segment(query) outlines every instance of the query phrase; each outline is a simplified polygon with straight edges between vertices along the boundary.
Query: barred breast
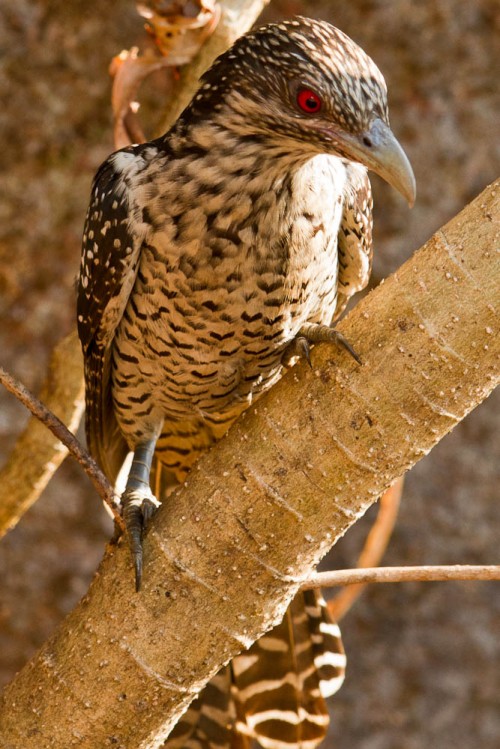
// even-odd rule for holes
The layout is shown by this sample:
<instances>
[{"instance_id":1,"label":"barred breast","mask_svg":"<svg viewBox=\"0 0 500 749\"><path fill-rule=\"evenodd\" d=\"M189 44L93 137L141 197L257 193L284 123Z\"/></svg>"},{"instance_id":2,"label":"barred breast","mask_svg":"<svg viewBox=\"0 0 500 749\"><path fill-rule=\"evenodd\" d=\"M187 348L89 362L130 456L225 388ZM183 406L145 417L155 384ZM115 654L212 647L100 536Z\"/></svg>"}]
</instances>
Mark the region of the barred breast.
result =
<instances>
[{"instance_id":1,"label":"barred breast","mask_svg":"<svg viewBox=\"0 0 500 749\"><path fill-rule=\"evenodd\" d=\"M112 395L118 422L131 447L144 436L162 434L156 450L161 460L181 479L202 450L222 435L255 397L273 384L280 375L282 352L305 321L331 323L337 300L337 237L342 210L345 169L339 158L319 155L294 170L274 169L262 163L260 173L243 195L229 173L222 191L205 187L224 165L208 164L211 174L189 174L189 160L186 166L186 188L194 192L202 185L192 209L175 214L175 186L169 181L137 210L146 211L152 228L144 240L137 277L114 342L112 373Z\"/></svg>"}]
</instances>

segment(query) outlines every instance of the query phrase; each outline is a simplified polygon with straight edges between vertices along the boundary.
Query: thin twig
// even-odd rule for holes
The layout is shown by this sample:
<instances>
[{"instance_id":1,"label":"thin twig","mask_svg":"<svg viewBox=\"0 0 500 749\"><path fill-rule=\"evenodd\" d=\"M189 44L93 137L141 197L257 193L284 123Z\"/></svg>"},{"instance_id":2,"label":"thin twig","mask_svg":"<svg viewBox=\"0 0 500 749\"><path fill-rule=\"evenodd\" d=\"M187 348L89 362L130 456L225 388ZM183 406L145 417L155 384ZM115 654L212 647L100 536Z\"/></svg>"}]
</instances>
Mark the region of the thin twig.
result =
<instances>
[{"instance_id":1,"label":"thin twig","mask_svg":"<svg viewBox=\"0 0 500 749\"><path fill-rule=\"evenodd\" d=\"M0 383L11 393L65 445L71 454L83 468L89 477L99 495L112 511L114 519L121 529L124 530L123 521L115 503L115 494L112 486L97 464L63 422L21 383L0 367Z\"/></svg>"},{"instance_id":2,"label":"thin twig","mask_svg":"<svg viewBox=\"0 0 500 749\"><path fill-rule=\"evenodd\" d=\"M301 585L302 590L312 589L320 587L329 587L354 584L410 582L421 581L425 582L436 581L483 581L500 580L500 565L439 565L431 566L385 567L330 571L315 574Z\"/></svg>"},{"instance_id":3,"label":"thin twig","mask_svg":"<svg viewBox=\"0 0 500 749\"><path fill-rule=\"evenodd\" d=\"M391 537L398 514L404 483L404 477L400 477L380 498L378 515L366 538L365 543L357 562L357 567L362 569L377 567L381 560ZM327 604L329 612L333 619L338 622L342 619L362 593L366 584L351 585L340 592L332 599Z\"/></svg>"}]
</instances>

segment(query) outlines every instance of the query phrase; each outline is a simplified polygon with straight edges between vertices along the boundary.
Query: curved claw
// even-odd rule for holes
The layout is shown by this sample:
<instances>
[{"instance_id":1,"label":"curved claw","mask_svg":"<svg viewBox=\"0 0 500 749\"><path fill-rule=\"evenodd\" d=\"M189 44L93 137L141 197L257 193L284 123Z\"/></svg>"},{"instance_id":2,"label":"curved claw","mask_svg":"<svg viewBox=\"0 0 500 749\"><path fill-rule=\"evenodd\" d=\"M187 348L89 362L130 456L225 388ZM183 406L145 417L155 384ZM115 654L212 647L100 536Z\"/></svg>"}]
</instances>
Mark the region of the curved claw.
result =
<instances>
[{"instance_id":1,"label":"curved claw","mask_svg":"<svg viewBox=\"0 0 500 749\"><path fill-rule=\"evenodd\" d=\"M135 570L135 586L137 593L140 590L142 578L143 560L143 551L142 542L143 532L150 519L160 504L148 488L131 490L126 490L122 496L123 514Z\"/></svg>"},{"instance_id":2,"label":"curved claw","mask_svg":"<svg viewBox=\"0 0 500 749\"><path fill-rule=\"evenodd\" d=\"M362 361L360 357L355 350L347 340L344 336L337 331L332 329L332 332L336 334L332 338L338 346L339 345L345 348L358 364L362 366Z\"/></svg>"},{"instance_id":3,"label":"curved claw","mask_svg":"<svg viewBox=\"0 0 500 749\"><path fill-rule=\"evenodd\" d=\"M325 325L310 323L306 323L299 331L299 336L303 337L310 343L323 343L321 342L333 343L346 349L359 365L363 363L360 357L351 345L343 335L335 329Z\"/></svg>"},{"instance_id":4,"label":"curved claw","mask_svg":"<svg viewBox=\"0 0 500 749\"><path fill-rule=\"evenodd\" d=\"M160 505L160 502L152 494L144 499L141 507L143 519L143 528L147 527L151 519Z\"/></svg>"}]
</instances>

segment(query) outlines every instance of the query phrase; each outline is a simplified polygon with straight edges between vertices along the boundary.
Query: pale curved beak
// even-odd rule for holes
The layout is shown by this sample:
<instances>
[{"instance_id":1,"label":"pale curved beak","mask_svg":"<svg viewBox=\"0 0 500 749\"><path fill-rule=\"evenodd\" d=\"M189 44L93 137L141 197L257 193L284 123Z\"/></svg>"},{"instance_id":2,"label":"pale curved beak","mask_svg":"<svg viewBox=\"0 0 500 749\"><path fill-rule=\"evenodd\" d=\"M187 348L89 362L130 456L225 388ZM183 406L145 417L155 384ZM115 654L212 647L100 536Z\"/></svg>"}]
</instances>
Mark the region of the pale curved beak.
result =
<instances>
[{"instance_id":1,"label":"pale curved beak","mask_svg":"<svg viewBox=\"0 0 500 749\"><path fill-rule=\"evenodd\" d=\"M378 117L373 122L368 130L355 136L351 135L343 142L347 148L351 157L376 173L403 195L411 208L414 204L416 195L416 184L414 174L410 163L404 151L388 125Z\"/></svg>"}]
</instances>

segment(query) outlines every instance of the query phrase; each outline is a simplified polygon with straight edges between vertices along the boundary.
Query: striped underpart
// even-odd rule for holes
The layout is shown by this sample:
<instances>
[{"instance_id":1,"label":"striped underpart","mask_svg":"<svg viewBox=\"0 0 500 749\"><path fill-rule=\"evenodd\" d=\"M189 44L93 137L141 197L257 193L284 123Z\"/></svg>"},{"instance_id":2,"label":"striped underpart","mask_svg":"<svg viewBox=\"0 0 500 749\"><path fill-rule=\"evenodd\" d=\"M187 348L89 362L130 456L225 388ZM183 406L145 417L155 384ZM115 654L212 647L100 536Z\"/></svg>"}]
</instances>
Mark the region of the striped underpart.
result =
<instances>
[{"instance_id":1,"label":"striped underpart","mask_svg":"<svg viewBox=\"0 0 500 749\"><path fill-rule=\"evenodd\" d=\"M339 690L344 678L346 661L339 628L330 618L322 595L316 591L307 591L296 596L282 622L259 640L247 651L234 658L230 666L224 668L210 681L181 719L164 745L165 749L208 749L249 746L253 739L265 749L314 749L325 737L329 723L329 715L325 699Z\"/></svg>"}]
</instances>

